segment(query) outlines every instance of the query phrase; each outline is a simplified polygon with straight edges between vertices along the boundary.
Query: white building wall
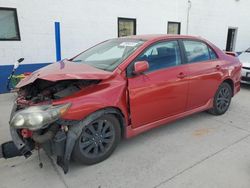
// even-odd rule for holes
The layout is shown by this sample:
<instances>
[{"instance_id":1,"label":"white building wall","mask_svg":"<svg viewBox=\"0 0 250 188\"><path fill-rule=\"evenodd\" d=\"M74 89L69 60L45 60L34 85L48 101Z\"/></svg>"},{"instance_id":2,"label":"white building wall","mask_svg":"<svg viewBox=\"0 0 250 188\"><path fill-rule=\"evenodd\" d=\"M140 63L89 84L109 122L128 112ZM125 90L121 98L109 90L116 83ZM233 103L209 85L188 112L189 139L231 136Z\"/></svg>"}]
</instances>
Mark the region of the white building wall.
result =
<instances>
[{"instance_id":1,"label":"white building wall","mask_svg":"<svg viewBox=\"0 0 250 188\"><path fill-rule=\"evenodd\" d=\"M217 1L213 0L192 0L192 6L190 12L190 34L195 35L201 36L208 39L222 49L225 49L227 37L228 27L234 27L238 28L235 51L241 51L245 50L250 47L250 25L247 23L250 23L250 1L244 0L221 0Z\"/></svg>"},{"instance_id":2,"label":"white building wall","mask_svg":"<svg viewBox=\"0 0 250 188\"><path fill-rule=\"evenodd\" d=\"M21 41L0 41L0 65L7 65L11 64L20 57L25 57L25 63L43 63L52 62L56 60L55 47L55 40L54 21L60 22L61 28L61 45L63 58L70 57L93 45L106 39L117 37L117 17L136 18L137 24L137 34L167 33L167 21L174 21L181 22L181 34L186 34L186 28L188 0L109 0L93 0L89 1L85 0L41 0L0 0L0 7L8 7L17 8L18 18L21 37ZM250 15L249 11L250 5L250 1L244 0L222 0L218 1L210 0L191 0L192 4L190 15L189 34L201 36L213 42L222 49L225 49L227 36L227 31L229 26L238 27L238 31L236 43L236 51L240 51L244 50L250 46Z\"/></svg>"},{"instance_id":3,"label":"white building wall","mask_svg":"<svg viewBox=\"0 0 250 188\"><path fill-rule=\"evenodd\" d=\"M62 53L64 57L69 57L90 46L107 39L117 37L118 33L117 28L117 17L136 18L137 24L137 34L167 33L167 21L181 21L186 11L179 10L178 1L171 3L169 3L174 1L166 0L158 0L158 4L151 0L139 0L135 1L131 0L109 0L103 1L97 0L93 0L81 5L76 6L78 0L70 2L64 1L69 8L63 11L66 16L60 18L61 19ZM73 43L75 48L71 48ZM71 2L77 2L75 4Z\"/></svg>"}]
</instances>

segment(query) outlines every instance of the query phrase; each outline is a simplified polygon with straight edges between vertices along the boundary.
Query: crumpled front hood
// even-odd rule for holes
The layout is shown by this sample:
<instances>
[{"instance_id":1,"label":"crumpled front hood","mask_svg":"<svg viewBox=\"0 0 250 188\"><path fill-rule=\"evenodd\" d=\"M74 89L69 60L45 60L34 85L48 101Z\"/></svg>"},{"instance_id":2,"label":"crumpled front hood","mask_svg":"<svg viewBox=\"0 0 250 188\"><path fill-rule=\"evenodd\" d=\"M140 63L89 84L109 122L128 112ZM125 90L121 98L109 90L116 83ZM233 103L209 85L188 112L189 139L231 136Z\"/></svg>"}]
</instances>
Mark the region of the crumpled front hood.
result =
<instances>
[{"instance_id":1,"label":"crumpled front hood","mask_svg":"<svg viewBox=\"0 0 250 188\"><path fill-rule=\"evenodd\" d=\"M77 63L68 61L66 60L62 60L64 61L54 63L45 67L42 68L34 72L19 82L16 87L19 88L34 82L35 80L40 79L47 80L55 82L55 81L66 80L75 80L79 79L92 80L101 80L109 78L112 74L112 72L108 72L100 69L98 69L86 64Z\"/></svg>"}]
</instances>

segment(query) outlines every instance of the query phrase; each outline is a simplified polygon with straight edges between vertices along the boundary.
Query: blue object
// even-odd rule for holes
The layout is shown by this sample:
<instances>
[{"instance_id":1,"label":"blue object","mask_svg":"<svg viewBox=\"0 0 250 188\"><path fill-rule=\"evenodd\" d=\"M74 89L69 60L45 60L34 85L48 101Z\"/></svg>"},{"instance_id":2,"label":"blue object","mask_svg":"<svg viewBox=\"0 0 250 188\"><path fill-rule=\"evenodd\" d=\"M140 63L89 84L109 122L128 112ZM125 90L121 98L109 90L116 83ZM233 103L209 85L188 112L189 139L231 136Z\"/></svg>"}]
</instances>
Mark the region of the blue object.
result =
<instances>
[{"instance_id":1,"label":"blue object","mask_svg":"<svg viewBox=\"0 0 250 188\"><path fill-rule=\"evenodd\" d=\"M61 59L61 48L60 33L60 22L55 22L55 36L56 50L56 61L60 61Z\"/></svg>"}]
</instances>

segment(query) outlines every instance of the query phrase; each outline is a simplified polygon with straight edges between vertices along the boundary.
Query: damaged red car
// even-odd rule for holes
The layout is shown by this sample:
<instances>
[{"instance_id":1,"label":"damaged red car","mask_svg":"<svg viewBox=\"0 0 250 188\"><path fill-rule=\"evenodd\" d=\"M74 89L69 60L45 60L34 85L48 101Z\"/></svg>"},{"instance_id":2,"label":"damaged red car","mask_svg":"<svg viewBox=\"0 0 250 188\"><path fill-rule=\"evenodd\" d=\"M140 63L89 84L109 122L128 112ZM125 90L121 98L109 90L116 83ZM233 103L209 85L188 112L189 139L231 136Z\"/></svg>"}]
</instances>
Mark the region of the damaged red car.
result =
<instances>
[{"instance_id":1,"label":"damaged red car","mask_svg":"<svg viewBox=\"0 0 250 188\"><path fill-rule=\"evenodd\" d=\"M222 115L228 110L232 97L240 90L241 64L237 58L226 54L208 41L196 37L176 35L143 35L107 40L85 51L73 58L54 63L36 71L24 79L17 85L18 91L18 96L15 102L10 119L10 128L13 141L2 144L1 148L3 157L7 158L19 155L30 156L35 148L43 148L48 154L56 156L58 165L62 167L65 173L68 171L70 158L88 165L98 163L109 157L121 139L131 137L148 130L197 112L206 111L215 115Z\"/></svg>"}]
</instances>

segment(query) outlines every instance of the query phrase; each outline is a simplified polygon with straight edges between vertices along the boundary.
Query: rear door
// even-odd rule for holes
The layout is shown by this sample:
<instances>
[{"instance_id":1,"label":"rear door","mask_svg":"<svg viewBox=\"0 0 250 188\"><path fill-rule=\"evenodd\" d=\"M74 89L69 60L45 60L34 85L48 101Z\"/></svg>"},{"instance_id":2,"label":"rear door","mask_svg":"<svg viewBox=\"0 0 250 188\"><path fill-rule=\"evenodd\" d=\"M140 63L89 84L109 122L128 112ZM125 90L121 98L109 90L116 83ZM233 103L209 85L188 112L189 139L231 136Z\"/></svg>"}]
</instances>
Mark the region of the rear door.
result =
<instances>
[{"instance_id":1,"label":"rear door","mask_svg":"<svg viewBox=\"0 0 250 188\"><path fill-rule=\"evenodd\" d=\"M136 59L128 68L128 86L130 105L130 110L132 125L133 129L155 121L160 120L173 115L184 112L186 107L188 83L184 75L187 73L186 66L181 64L181 54L178 41L163 41L165 42L156 43L152 45L141 54ZM143 61L141 60L149 62L149 70L141 75L135 75L131 74L131 69L136 61Z\"/></svg>"},{"instance_id":2,"label":"rear door","mask_svg":"<svg viewBox=\"0 0 250 188\"><path fill-rule=\"evenodd\" d=\"M191 110L203 106L209 102L209 100L213 98L218 87L221 81L222 76L220 62L214 50L205 43L201 41L191 40L183 40L184 51L186 55L186 59L189 71L187 76L189 79L189 88L188 95L187 110Z\"/></svg>"}]
</instances>

